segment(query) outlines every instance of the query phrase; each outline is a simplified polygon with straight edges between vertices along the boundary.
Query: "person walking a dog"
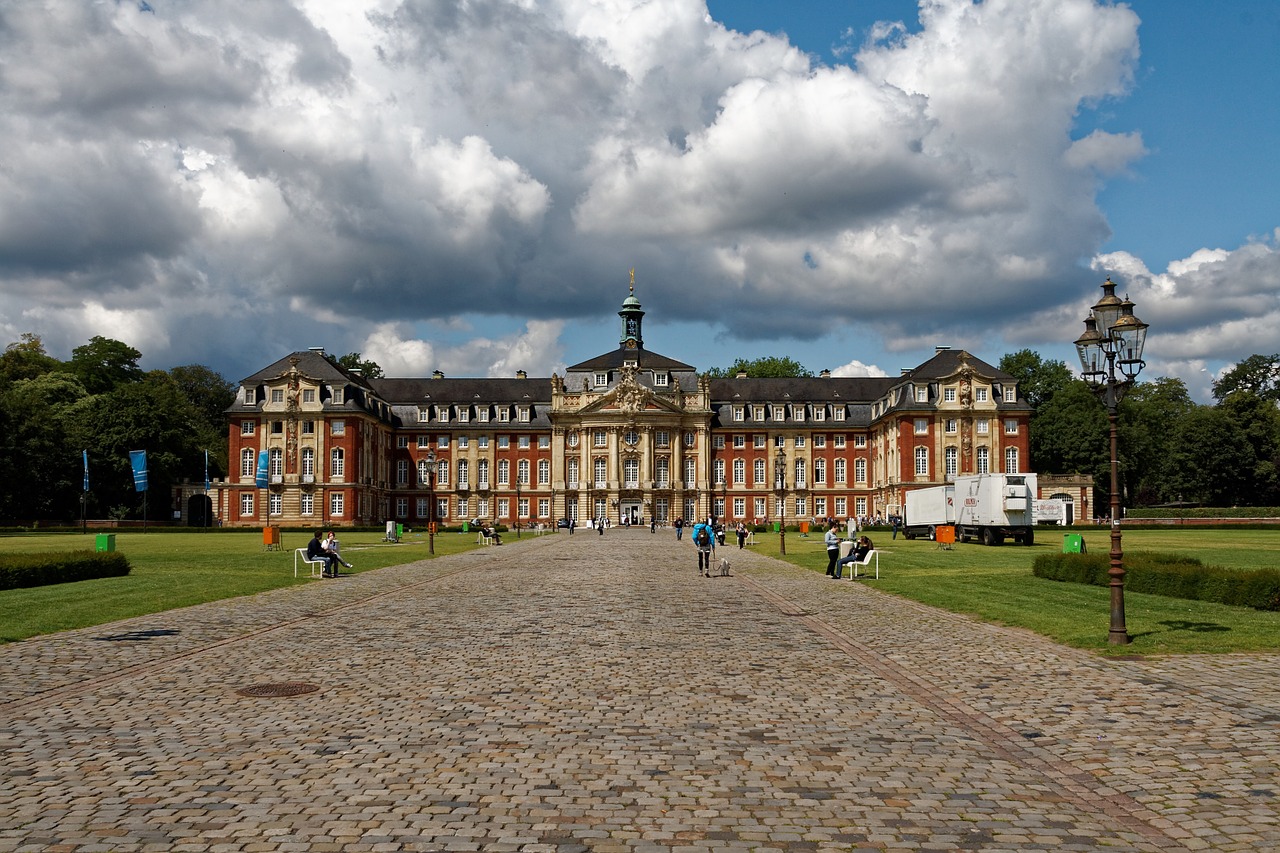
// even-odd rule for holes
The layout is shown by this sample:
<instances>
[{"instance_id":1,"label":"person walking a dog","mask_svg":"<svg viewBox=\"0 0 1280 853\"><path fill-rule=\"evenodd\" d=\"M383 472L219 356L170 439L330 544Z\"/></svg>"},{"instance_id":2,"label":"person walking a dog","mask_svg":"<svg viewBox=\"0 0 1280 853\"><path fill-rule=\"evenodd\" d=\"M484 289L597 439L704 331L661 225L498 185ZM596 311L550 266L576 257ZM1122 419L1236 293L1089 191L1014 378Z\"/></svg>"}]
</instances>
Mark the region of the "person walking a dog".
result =
<instances>
[{"instance_id":1,"label":"person walking a dog","mask_svg":"<svg viewBox=\"0 0 1280 853\"><path fill-rule=\"evenodd\" d=\"M698 566L700 575L711 576L712 560L714 556L715 534L711 520L695 523L692 532L692 539L698 554Z\"/></svg>"}]
</instances>

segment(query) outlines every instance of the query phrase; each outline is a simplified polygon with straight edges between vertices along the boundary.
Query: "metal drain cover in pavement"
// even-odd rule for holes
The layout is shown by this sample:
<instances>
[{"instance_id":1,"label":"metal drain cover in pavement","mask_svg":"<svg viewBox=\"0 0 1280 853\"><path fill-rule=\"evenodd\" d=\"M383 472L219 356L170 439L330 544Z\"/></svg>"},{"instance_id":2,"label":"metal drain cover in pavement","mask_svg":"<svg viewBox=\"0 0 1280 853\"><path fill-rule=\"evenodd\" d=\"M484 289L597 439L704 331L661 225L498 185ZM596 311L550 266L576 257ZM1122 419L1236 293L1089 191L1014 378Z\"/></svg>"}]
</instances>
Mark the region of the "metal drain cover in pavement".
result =
<instances>
[{"instance_id":1,"label":"metal drain cover in pavement","mask_svg":"<svg viewBox=\"0 0 1280 853\"><path fill-rule=\"evenodd\" d=\"M255 697L286 697L300 695L314 692L319 689L318 685L300 682L285 682L250 685L235 691L241 695Z\"/></svg>"}]
</instances>

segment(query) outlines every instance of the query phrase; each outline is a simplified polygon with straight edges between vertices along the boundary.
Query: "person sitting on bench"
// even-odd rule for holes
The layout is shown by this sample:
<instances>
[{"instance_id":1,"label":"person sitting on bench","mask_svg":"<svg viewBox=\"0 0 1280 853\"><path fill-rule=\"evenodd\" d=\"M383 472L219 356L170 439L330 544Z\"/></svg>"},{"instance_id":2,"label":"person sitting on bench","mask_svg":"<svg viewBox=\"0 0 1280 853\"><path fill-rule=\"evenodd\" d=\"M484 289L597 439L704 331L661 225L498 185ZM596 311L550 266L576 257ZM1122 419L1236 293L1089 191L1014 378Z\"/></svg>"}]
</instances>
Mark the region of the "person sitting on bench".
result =
<instances>
[{"instance_id":1,"label":"person sitting on bench","mask_svg":"<svg viewBox=\"0 0 1280 853\"><path fill-rule=\"evenodd\" d=\"M309 561L324 561L323 577L337 577L337 572L334 563L337 558L327 550L322 539L322 531L316 530L313 538L307 545L306 554Z\"/></svg>"},{"instance_id":2,"label":"person sitting on bench","mask_svg":"<svg viewBox=\"0 0 1280 853\"><path fill-rule=\"evenodd\" d=\"M326 551L331 555L333 559L347 568L353 568L352 564L345 561L340 555L340 544L333 531L328 531L327 536L323 541L322 544Z\"/></svg>"}]
</instances>

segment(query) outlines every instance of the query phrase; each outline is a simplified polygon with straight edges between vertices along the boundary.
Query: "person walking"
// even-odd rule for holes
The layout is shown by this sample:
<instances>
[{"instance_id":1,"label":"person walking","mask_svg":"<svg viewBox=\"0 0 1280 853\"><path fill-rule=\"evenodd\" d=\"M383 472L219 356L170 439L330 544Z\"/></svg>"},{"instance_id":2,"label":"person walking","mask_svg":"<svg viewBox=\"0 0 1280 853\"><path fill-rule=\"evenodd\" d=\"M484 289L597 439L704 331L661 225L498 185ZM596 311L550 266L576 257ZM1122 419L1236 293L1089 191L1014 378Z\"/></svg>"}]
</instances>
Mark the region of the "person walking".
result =
<instances>
[{"instance_id":1,"label":"person walking","mask_svg":"<svg viewBox=\"0 0 1280 853\"><path fill-rule=\"evenodd\" d=\"M677 541L681 541L684 526L684 522L683 518L677 518L674 523L677 536Z\"/></svg>"},{"instance_id":2,"label":"person walking","mask_svg":"<svg viewBox=\"0 0 1280 853\"><path fill-rule=\"evenodd\" d=\"M742 521L739 521L736 526L736 533L738 542L738 546L740 550L744 548L745 540L748 533L746 526Z\"/></svg>"},{"instance_id":3,"label":"person walking","mask_svg":"<svg viewBox=\"0 0 1280 853\"><path fill-rule=\"evenodd\" d=\"M715 531L712 523L709 521L696 523L692 530L692 537L698 556L698 562L699 574L710 577L715 544Z\"/></svg>"}]
</instances>

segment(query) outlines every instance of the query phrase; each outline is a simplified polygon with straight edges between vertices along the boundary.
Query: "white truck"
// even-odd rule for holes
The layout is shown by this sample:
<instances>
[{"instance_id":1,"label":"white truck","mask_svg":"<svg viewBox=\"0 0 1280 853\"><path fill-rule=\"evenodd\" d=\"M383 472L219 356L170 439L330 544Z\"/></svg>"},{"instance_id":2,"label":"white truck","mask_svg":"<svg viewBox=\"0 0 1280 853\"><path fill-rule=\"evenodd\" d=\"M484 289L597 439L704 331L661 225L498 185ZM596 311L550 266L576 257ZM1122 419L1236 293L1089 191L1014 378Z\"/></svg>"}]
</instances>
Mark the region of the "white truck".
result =
<instances>
[{"instance_id":1,"label":"white truck","mask_svg":"<svg viewBox=\"0 0 1280 853\"><path fill-rule=\"evenodd\" d=\"M921 536L936 537L936 527L944 525L954 525L957 540L966 542L975 539L985 545L1000 545L1007 537L1026 546L1034 543L1034 505L1037 495L1036 474L986 474L956 477L955 483L910 491L906 494L904 530L909 539Z\"/></svg>"}]
</instances>

